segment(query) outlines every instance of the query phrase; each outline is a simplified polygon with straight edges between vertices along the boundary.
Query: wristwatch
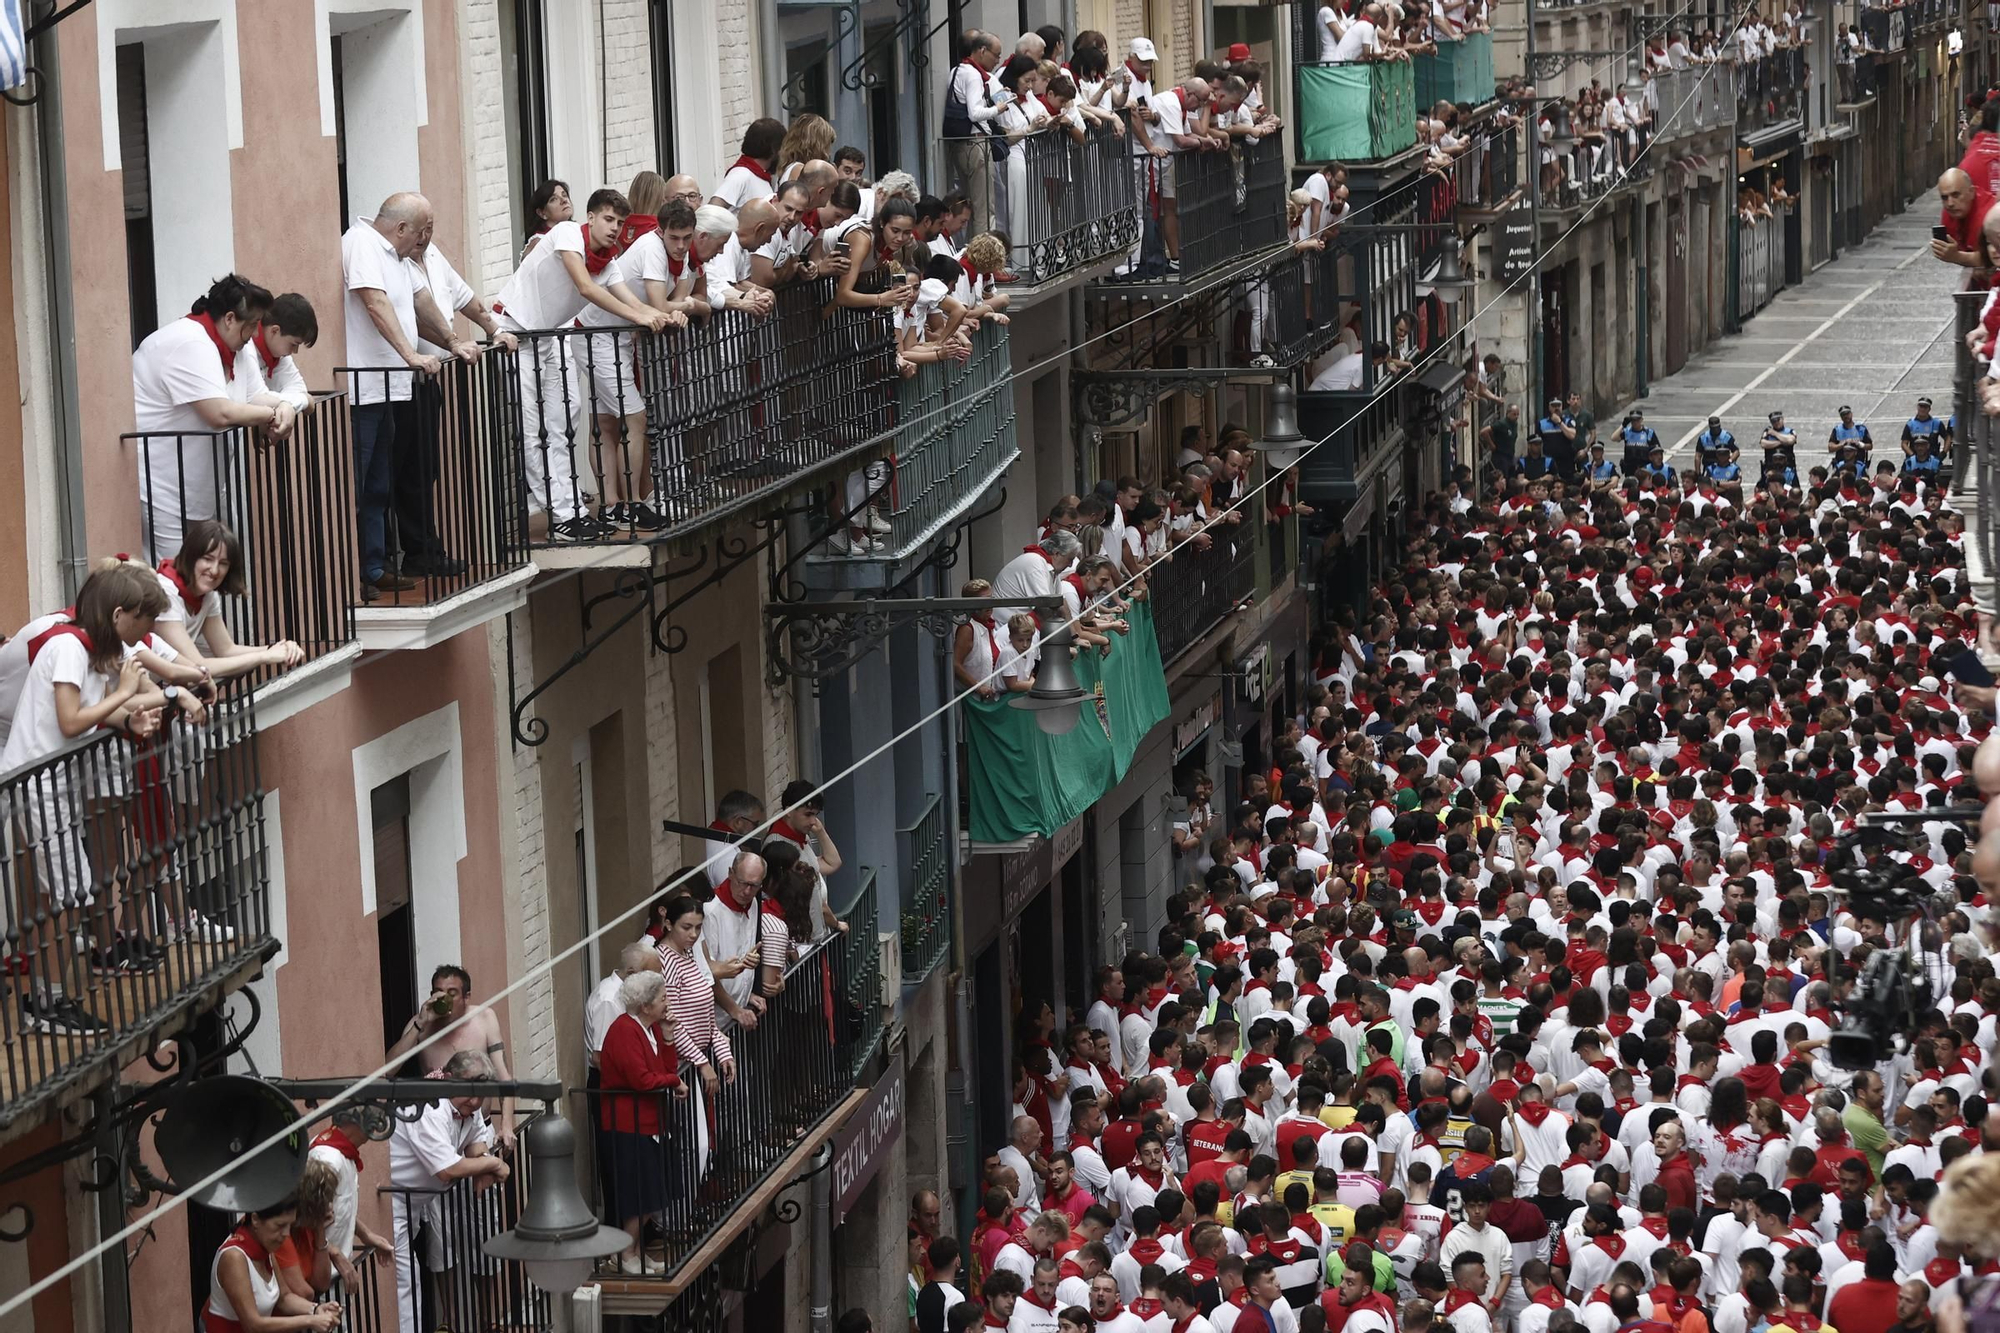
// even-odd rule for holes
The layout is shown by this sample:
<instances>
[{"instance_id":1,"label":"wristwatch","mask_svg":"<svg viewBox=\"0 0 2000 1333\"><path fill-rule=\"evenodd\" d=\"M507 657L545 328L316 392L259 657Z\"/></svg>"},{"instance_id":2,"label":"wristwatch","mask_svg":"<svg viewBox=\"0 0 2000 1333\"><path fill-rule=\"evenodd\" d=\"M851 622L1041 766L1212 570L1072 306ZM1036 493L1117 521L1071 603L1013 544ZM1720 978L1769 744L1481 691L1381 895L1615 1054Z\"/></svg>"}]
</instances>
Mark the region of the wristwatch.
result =
<instances>
[{"instance_id":1,"label":"wristwatch","mask_svg":"<svg viewBox=\"0 0 2000 1333\"><path fill-rule=\"evenodd\" d=\"M176 703L181 693L179 686L168 685L163 688L162 694L165 700L169 703Z\"/></svg>"}]
</instances>

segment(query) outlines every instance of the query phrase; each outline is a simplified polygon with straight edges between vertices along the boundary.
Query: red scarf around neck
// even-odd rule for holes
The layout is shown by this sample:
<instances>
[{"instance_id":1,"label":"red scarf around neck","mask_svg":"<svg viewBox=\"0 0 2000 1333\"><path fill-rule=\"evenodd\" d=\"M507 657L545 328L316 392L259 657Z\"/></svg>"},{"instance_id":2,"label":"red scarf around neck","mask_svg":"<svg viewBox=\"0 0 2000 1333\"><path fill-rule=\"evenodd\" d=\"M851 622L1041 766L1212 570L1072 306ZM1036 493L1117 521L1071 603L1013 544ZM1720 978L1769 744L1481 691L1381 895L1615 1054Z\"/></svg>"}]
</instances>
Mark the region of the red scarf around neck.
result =
<instances>
[{"instance_id":1,"label":"red scarf around neck","mask_svg":"<svg viewBox=\"0 0 2000 1333\"><path fill-rule=\"evenodd\" d=\"M365 1170L365 1164L362 1160L358 1147L349 1140L346 1135L335 1129L329 1129L316 1136L309 1146L313 1148L324 1146L333 1148L355 1165L357 1173Z\"/></svg>"},{"instance_id":2,"label":"red scarf around neck","mask_svg":"<svg viewBox=\"0 0 2000 1333\"><path fill-rule=\"evenodd\" d=\"M730 166L729 171L740 167L747 170L760 180L768 184L772 182L772 172L759 161L746 155L742 155Z\"/></svg>"},{"instance_id":3,"label":"red scarf around neck","mask_svg":"<svg viewBox=\"0 0 2000 1333\"><path fill-rule=\"evenodd\" d=\"M192 314L186 317L201 327L216 348L219 355L224 375L226 380L233 380L236 355L228 346L220 335L213 317L207 314Z\"/></svg>"},{"instance_id":4,"label":"red scarf around neck","mask_svg":"<svg viewBox=\"0 0 2000 1333\"><path fill-rule=\"evenodd\" d=\"M622 252L642 236L659 228L658 216L654 214L630 213L621 226L614 243L615 249Z\"/></svg>"},{"instance_id":5,"label":"red scarf around neck","mask_svg":"<svg viewBox=\"0 0 2000 1333\"><path fill-rule=\"evenodd\" d=\"M253 336L253 341L266 377L274 375L282 359L269 350L265 323L260 322Z\"/></svg>"}]
</instances>

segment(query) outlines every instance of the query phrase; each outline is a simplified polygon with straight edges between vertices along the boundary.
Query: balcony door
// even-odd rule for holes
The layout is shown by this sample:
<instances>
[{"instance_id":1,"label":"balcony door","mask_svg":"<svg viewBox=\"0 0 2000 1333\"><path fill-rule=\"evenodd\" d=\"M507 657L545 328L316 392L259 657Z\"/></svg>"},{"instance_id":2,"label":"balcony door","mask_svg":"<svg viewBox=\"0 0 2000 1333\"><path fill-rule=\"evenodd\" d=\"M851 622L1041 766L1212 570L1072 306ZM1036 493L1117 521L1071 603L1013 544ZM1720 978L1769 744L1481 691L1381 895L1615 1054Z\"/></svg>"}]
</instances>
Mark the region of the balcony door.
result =
<instances>
[{"instance_id":1,"label":"balcony door","mask_svg":"<svg viewBox=\"0 0 2000 1333\"><path fill-rule=\"evenodd\" d=\"M374 833L374 865L377 900L376 918L381 1012L385 1050L400 1037L420 1001L413 894L410 827L411 795L407 773L377 787L371 793L371 816Z\"/></svg>"}]
</instances>

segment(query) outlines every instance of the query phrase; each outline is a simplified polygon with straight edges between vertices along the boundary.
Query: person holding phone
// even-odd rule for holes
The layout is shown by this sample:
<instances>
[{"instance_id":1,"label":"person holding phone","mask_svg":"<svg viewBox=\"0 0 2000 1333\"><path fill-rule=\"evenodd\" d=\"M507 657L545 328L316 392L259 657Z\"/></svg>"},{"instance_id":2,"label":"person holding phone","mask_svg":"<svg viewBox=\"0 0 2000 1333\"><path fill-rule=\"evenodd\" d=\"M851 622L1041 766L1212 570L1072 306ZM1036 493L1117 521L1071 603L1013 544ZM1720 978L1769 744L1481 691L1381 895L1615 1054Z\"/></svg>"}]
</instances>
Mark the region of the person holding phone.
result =
<instances>
[{"instance_id":1,"label":"person holding phone","mask_svg":"<svg viewBox=\"0 0 2000 1333\"><path fill-rule=\"evenodd\" d=\"M1986 267L1980 232L1991 203L1978 195L1971 177L1963 170L1953 166L1939 177L1938 189L1942 210L1939 225L1933 228L1931 251L1934 257L1946 263L1977 270Z\"/></svg>"}]
</instances>

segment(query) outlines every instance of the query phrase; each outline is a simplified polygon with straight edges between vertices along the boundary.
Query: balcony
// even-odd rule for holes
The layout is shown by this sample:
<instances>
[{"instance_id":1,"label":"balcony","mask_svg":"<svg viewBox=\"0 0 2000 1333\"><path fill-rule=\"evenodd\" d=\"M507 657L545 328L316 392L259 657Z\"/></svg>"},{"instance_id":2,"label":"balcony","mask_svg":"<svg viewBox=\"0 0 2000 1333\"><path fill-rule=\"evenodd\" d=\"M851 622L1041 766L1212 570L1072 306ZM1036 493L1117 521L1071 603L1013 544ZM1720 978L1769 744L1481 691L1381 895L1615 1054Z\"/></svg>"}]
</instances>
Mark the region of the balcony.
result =
<instances>
[{"instance_id":1,"label":"balcony","mask_svg":"<svg viewBox=\"0 0 2000 1333\"><path fill-rule=\"evenodd\" d=\"M1906 17L1909 32L1927 36L1940 33L1958 20L1960 7L1949 0L1907 0L1901 7Z\"/></svg>"},{"instance_id":2,"label":"balcony","mask_svg":"<svg viewBox=\"0 0 2000 1333\"><path fill-rule=\"evenodd\" d=\"M1654 75L1657 104L1654 137L1664 144L1710 130L1733 128L1736 119L1735 64L1731 62L1708 65L1695 65Z\"/></svg>"},{"instance_id":3,"label":"balcony","mask_svg":"<svg viewBox=\"0 0 2000 1333\"><path fill-rule=\"evenodd\" d=\"M72 1103L248 982L279 949L269 930L268 877L253 711L246 701L218 705L201 724L177 721L146 743L98 730L42 761L0 775L0 810L6 822L5 942L11 993L0 1010L0 1139L13 1137L54 1106ZM70 942L71 923L47 914L57 904L76 908L75 929L108 948L122 929L135 929L161 949L144 970L101 974ZM57 1032L31 1020L25 1006L58 990L103 1026L87 1033L77 1024ZM211 922L206 942L181 929L192 911ZM35 903L34 920L16 914Z\"/></svg>"},{"instance_id":4,"label":"balcony","mask_svg":"<svg viewBox=\"0 0 2000 1333\"><path fill-rule=\"evenodd\" d=\"M1298 159L1302 163L1378 161L1398 156L1416 146L1415 118L1418 104L1413 60L1360 63L1300 63L1296 71ZM1491 79L1479 101L1492 99Z\"/></svg>"},{"instance_id":5,"label":"balcony","mask_svg":"<svg viewBox=\"0 0 2000 1333\"><path fill-rule=\"evenodd\" d=\"M1495 86L1491 33L1473 32L1454 40L1437 40L1435 52L1412 57L1415 107L1430 108L1440 101L1479 106L1494 100Z\"/></svg>"},{"instance_id":6,"label":"balcony","mask_svg":"<svg viewBox=\"0 0 2000 1333\"><path fill-rule=\"evenodd\" d=\"M1737 251L1735 258L1735 319L1740 322L1764 308L1785 285L1787 251L1784 212L1780 209L1772 217L1746 221L1738 214L1736 228Z\"/></svg>"},{"instance_id":7,"label":"balcony","mask_svg":"<svg viewBox=\"0 0 2000 1333\"><path fill-rule=\"evenodd\" d=\"M1514 205L1520 191L1522 127L1517 120L1495 130L1492 110L1472 118L1469 146L1455 159L1448 175L1451 191L1451 204L1456 208L1458 221L1470 223L1491 222Z\"/></svg>"},{"instance_id":8,"label":"balcony","mask_svg":"<svg viewBox=\"0 0 2000 1333\"><path fill-rule=\"evenodd\" d=\"M1325 296L1333 305L1335 322L1342 327L1354 326L1361 351L1377 341L1395 346L1397 319L1414 316L1417 308L1417 287L1425 247L1442 239L1447 227L1409 224L1413 211L1407 207L1386 225L1341 226L1328 243ZM1385 385L1371 359L1363 355L1363 380L1357 392L1370 397Z\"/></svg>"},{"instance_id":9,"label":"balcony","mask_svg":"<svg viewBox=\"0 0 2000 1333\"><path fill-rule=\"evenodd\" d=\"M1300 427L1306 438L1325 441L1301 460L1299 498L1315 505L1343 502L1365 502L1373 493L1376 476L1393 468L1400 457L1405 436L1402 411L1396 394L1373 396L1361 393L1307 391L1298 396Z\"/></svg>"},{"instance_id":10,"label":"balcony","mask_svg":"<svg viewBox=\"0 0 2000 1333\"><path fill-rule=\"evenodd\" d=\"M900 918L900 950L902 979L905 986L919 986L948 954L952 938L950 880L951 854L946 813L941 798L933 793L913 824L898 830L899 851L906 868Z\"/></svg>"},{"instance_id":11,"label":"balcony","mask_svg":"<svg viewBox=\"0 0 2000 1333\"><path fill-rule=\"evenodd\" d=\"M866 872L860 897L845 914L850 931L826 935L791 963L757 1028L729 1033L738 1075L711 1103L703 1097L600 1089L574 1090L572 1119L580 1126L603 1126L612 1118L653 1120L661 1127L658 1139L592 1132L591 1164L581 1187L610 1225L647 1213L658 1214L659 1235L646 1252L661 1270L644 1278L621 1275L614 1255L595 1280L604 1288L606 1313L649 1317L665 1309L774 1200L866 1094L865 1074L882 1038L882 991L874 876Z\"/></svg>"},{"instance_id":12,"label":"balcony","mask_svg":"<svg viewBox=\"0 0 2000 1333\"><path fill-rule=\"evenodd\" d=\"M1857 25L1874 51L1892 56L1900 54L1906 47L1913 17L1913 7L1908 5L1865 8L1860 13Z\"/></svg>"},{"instance_id":13,"label":"balcony","mask_svg":"<svg viewBox=\"0 0 2000 1333\"><path fill-rule=\"evenodd\" d=\"M1802 116L1803 100L1808 88L1805 52L1800 48L1786 48L1747 64L1735 64L1738 107L1736 121L1739 135L1748 136L1798 120Z\"/></svg>"},{"instance_id":14,"label":"balcony","mask_svg":"<svg viewBox=\"0 0 2000 1333\"><path fill-rule=\"evenodd\" d=\"M1022 151L1018 166L1012 161L995 164L996 177L1004 183L997 224L1013 242L1012 269L1019 282L1009 285L1017 308L1022 301L1064 279L1128 254L1140 239L1140 203L1129 139L1107 127L1092 126L1080 144L1063 128L1055 127L1029 134L1018 146Z\"/></svg>"},{"instance_id":15,"label":"balcony","mask_svg":"<svg viewBox=\"0 0 2000 1333\"><path fill-rule=\"evenodd\" d=\"M144 552L150 564L176 557L184 524L197 519L218 519L238 537L242 559L243 595L222 597L222 619L238 645L268 645L290 639L304 651L305 663L283 674L266 667L237 678L237 684L262 691L264 725L267 729L309 702L346 686L358 651L354 609L362 602L356 542L352 446L344 396L328 392L316 396L284 441L268 443L256 432L240 428L217 432L136 432L120 438L138 467Z\"/></svg>"},{"instance_id":16,"label":"balcony","mask_svg":"<svg viewBox=\"0 0 2000 1333\"><path fill-rule=\"evenodd\" d=\"M728 308L683 329L647 334L628 328L525 332L499 400L501 437L521 442L526 514L517 514L514 525L541 566L647 565L650 544L686 538L722 522L759 516L779 500L888 452L894 432L899 384L889 310L838 306L833 278L780 287L769 315ZM601 507L624 500L642 502L660 517L657 526L630 513L609 515L593 532L552 532L544 516L598 515ZM549 428L527 444L537 402ZM880 276L856 284L863 293L884 290Z\"/></svg>"},{"instance_id":17,"label":"balcony","mask_svg":"<svg viewBox=\"0 0 2000 1333\"><path fill-rule=\"evenodd\" d=\"M1580 135L1569 146L1548 145L1554 159L1543 164L1543 208L1559 213L1578 210L1620 188L1649 180L1659 164L1654 154L1641 152L1647 140L1643 135L1636 149L1593 129Z\"/></svg>"},{"instance_id":18,"label":"balcony","mask_svg":"<svg viewBox=\"0 0 2000 1333\"><path fill-rule=\"evenodd\" d=\"M1242 522L1217 524L1208 530L1210 545L1204 550L1189 542L1175 548L1170 559L1148 575L1149 594L1160 658L1168 668L1256 591L1255 531L1263 519L1261 501L1255 496L1241 507Z\"/></svg>"},{"instance_id":19,"label":"balcony","mask_svg":"<svg viewBox=\"0 0 2000 1333\"><path fill-rule=\"evenodd\" d=\"M1185 281L1270 249L1286 240L1286 182L1282 143L1272 136L1253 143L1241 139L1227 152L1181 152L1172 157L1182 242L1181 277Z\"/></svg>"},{"instance_id":20,"label":"balcony","mask_svg":"<svg viewBox=\"0 0 2000 1333\"><path fill-rule=\"evenodd\" d=\"M1086 698L1075 726L1063 735L1044 734L1034 715L1001 699L969 697L962 702L969 834L974 843L1004 844L1051 835L1091 806L1126 774L1140 740L1169 713L1169 699L1155 627L1155 608L1144 600L1132 603L1126 614L1130 632L1113 636L1107 652L1083 651L1075 660L1076 676Z\"/></svg>"},{"instance_id":21,"label":"balcony","mask_svg":"<svg viewBox=\"0 0 2000 1333\"><path fill-rule=\"evenodd\" d=\"M876 510L891 530L876 537L876 549L864 555L845 556L822 550L804 562L804 579L809 589L886 589L908 575L911 564L925 555L934 539L971 510L1018 456L1008 326L987 322L973 334L973 354L964 364L950 361L920 365L912 378L899 380L894 389L894 448L887 458L863 475ZM830 527L838 520L819 505L818 526Z\"/></svg>"}]
</instances>

